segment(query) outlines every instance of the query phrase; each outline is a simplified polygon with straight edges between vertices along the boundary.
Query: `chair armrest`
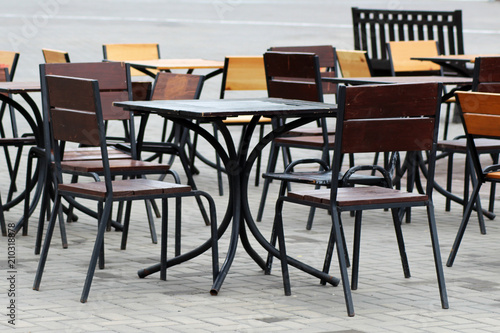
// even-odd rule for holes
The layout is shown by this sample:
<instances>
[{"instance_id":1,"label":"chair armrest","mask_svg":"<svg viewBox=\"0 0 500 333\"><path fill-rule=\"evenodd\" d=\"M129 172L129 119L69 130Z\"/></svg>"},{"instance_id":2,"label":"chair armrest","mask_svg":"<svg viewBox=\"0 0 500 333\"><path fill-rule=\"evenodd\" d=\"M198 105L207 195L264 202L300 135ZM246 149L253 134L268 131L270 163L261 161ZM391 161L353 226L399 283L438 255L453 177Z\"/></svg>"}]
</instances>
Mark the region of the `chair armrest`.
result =
<instances>
[{"instance_id":1,"label":"chair armrest","mask_svg":"<svg viewBox=\"0 0 500 333\"><path fill-rule=\"evenodd\" d=\"M288 173L292 172L294 167L300 164L309 164L316 163L320 165L326 172L330 169L328 165L324 160L320 159L298 159L300 160L293 161L285 168L284 173Z\"/></svg>"},{"instance_id":2,"label":"chair armrest","mask_svg":"<svg viewBox=\"0 0 500 333\"><path fill-rule=\"evenodd\" d=\"M343 176L340 182L340 186L349 186L349 181L350 179L356 172L361 171L377 171L382 174L383 177L385 181L385 186L389 188L393 187L392 183L392 179L390 171L387 170L380 166L376 165L358 165L360 166L355 166L348 169L348 170Z\"/></svg>"}]
</instances>

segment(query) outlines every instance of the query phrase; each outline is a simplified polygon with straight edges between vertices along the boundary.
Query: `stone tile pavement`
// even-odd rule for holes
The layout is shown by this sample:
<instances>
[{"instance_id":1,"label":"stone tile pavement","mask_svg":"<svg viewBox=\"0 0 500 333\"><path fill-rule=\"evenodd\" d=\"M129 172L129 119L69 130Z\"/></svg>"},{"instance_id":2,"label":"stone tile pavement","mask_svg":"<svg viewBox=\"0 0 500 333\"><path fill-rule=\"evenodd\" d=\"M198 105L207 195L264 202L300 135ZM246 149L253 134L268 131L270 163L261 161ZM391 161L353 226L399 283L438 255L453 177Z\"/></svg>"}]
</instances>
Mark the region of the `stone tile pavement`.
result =
<instances>
[{"instance_id":1,"label":"stone tile pavement","mask_svg":"<svg viewBox=\"0 0 500 333\"><path fill-rule=\"evenodd\" d=\"M403 226L412 277L406 280L403 276L389 212L373 211L364 213L359 288L353 294L356 317L347 317L341 287L321 286L318 280L291 268L292 296L284 297L279 265L275 265L271 275L265 275L241 247L218 296L211 296L210 256L208 252L197 258L169 269L167 281L161 281L157 273L142 280L136 275L137 270L158 262L160 249L151 240L142 203L136 203L126 251L119 250L121 233L113 231L106 233L106 268L96 272L88 303L79 302L96 228L95 221L80 212L78 221L67 225L69 247L62 250L57 227L53 240L40 291L32 291L32 284L39 257L33 253L38 214L31 217L29 235L15 237L16 277L15 281L16 303L15 329L8 323L9 289L6 238L0 238L1 256L0 331L43 332L276 332L285 331L330 332L497 332L500 325L499 247L496 238L500 231L496 220L486 221L487 235L481 235L477 226L477 216L473 215L454 266L444 268L451 309L441 310L424 209L414 209L412 223ZM317 9L323 1L216 1L188 0L179 2L148 0L140 3L117 1L75 3L59 0L10 2L1 15L8 39L0 42L1 49L18 48L22 53L18 79L37 80L36 64L42 61L40 47L67 49L74 61L100 61L100 45L105 42L160 41L163 57L193 57L220 58L227 54L255 54L274 44L327 43L348 47L351 42L349 8L353 5L387 8L396 5L403 8L430 8L430 2L399 1L395 4L385 1L329 2L325 10L314 12L308 4ZM314 265L321 266L330 227L330 217L324 212L318 212L312 230L305 230L306 209L289 204L285 212L289 253ZM433 1L445 9L463 8L468 49L492 53L491 41L498 37L498 2ZM436 216L443 260L447 258L461 218L461 207L454 203L450 212L444 211L444 198L435 192ZM206 239L210 229L204 225L194 202L185 199L183 209L183 249L188 249ZM197 186L213 194L217 202L219 218L223 215L228 197L216 195L215 171L199 162L200 174L196 176ZM263 221L258 224L263 234L269 234L277 185L273 183ZM206 84L203 98L216 97L220 81L216 77ZM249 186L251 209L255 212L260 199L261 187ZM348 247L352 248L353 219L345 214L344 221ZM460 194L462 159L458 156L454 190ZM5 213L8 222L16 222L21 213L19 206ZM227 232L220 241L221 263L226 252L229 238ZM445 169L444 160L439 162L438 181L443 184ZM316 28L325 28L333 40L318 36ZM331 271L333 275L339 275L335 259ZM332 23L329 16L338 12L338 22ZM257 243L252 242L260 255L266 255ZM210 148L202 142L202 151L210 155ZM453 134L460 134L460 126L453 125ZM163 10L151 11L152 4ZM261 25L258 21L275 23ZM487 203L485 187L483 202Z\"/></svg>"}]
</instances>

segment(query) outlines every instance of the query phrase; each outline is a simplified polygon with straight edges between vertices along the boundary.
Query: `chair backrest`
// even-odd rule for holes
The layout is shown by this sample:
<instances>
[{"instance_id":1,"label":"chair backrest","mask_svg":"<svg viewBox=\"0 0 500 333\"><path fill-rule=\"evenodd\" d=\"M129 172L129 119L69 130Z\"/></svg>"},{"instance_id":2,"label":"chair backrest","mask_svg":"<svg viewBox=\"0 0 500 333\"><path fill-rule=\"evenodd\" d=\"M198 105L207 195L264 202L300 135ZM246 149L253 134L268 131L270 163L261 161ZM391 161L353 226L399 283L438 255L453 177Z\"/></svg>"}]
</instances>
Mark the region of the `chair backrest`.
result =
<instances>
[{"instance_id":1,"label":"chair backrest","mask_svg":"<svg viewBox=\"0 0 500 333\"><path fill-rule=\"evenodd\" d=\"M292 46L270 47L267 51L281 52L304 53L313 53L318 55L321 74L322 77L338 77L337 61L335 49L332 45L313 45L311 46ZM337 90L337 85L332 83L327 82L323 82L323 94L335 94Z\"/></svg>"},{"instance_id":2,"label":"chair backrest","mask_svg":"<svg viewBox=\"0 0 500 333\"><path fill-rule=\"evenodd\" d=\"M151 100L171 100L194 99L199 99L202 89L204 81L204 76L191 74L178 74L163 72L159 72L156 76L152 93Z\"/></svg>"},{"instance_id":3,"label":"chair backrest","mask_svg":"<svg viewBox=\"0 0 500 333\"><path fill-rule=\"evenodd\" d=\"M45 63L69 63L70 61L69 55L68 52L64 51L49 49L42 48L42 51L44 58Z\"/></svg>"},{"instance_id":4,"label":"chair backrest","mask_svg":"<svg viewBox=\"0 0 500 333\"><path fill-rule=\"evenodd\" d=\"M467 139L467 144L479 181L484 183L484 175L483 170L487 172L482 166L474 141L475 137L486 137L500 139L500 94L496 93L476 92L465 92L457 91L456 95L461 111L460 115Z\"/></svg>"},{"instance_id":5,"label":"chair backrest","mask_svg":"<svg viewBox=\"0 0 500 333\"><path fill-rule=\"evenodd\" d=\"M7 82L11 81L10 78L9 71L7 66L3 67L0 67L0 82Z\"/></svg>"},{"instance_id":6,"label":"chair backrest","mask_svg":"<svg viewBox=\"0 0 500 333\"><path fill-rule=\"evenodd\" d=\"M475 91L481 92L500 93L500 57L479 57L475 59L474 66L473 83L472 90Z\"/></svg>"},{"instance_id":7,"label":"chair backrest","mask_svg":"<svg viewBox=\"0 0 500 333\"><path fill-rule=\"evenodd\" d=\"M98 81L90 79L60 76L54 75L46 75L44 78L44 84L42 88L42 98L47 108L44 112L47 112L44 121L50 132L51 142L51 148L54 153L54 160L57 167L62 158L60 150L65 148L63 142L73 142L89 146L100 146L104 170L106 184L110 183L108 189L111 189L109 166L106 145L104 120L103 119ZM58 182L62 182L62 175L57 175ZM56 173L60 170L60 166L55 168ZM46 120L50 117L50 122Z\"/></svg>"},{"instance_id":8,"label":"chair backrest","mask_svg":"<svg viewBox=\"0 0 500 333\"><path fill-rule=\"evenodd\" d=\"M430 151L429 158L427 184L427 194L431 194L433 183L437 137L442 89L442 84L399 84L364 86L339 87L338 100L339 108L337 119L334 156L342 156L342 154L359 153L407 151ZM338 177L340 172L341 164L340 158L334 158L333 171L336 175L331 177ZM337 181L333 181L331 186L338 186Z\"/></svg>"},{"instance_id":9,"label":"chair backrest","mask_svg":"<svg viewBox=\"0 0 500 333\"><path fill-rule=\"evenodd\" d=\"M220 94L221 99L225 97L225 91L228 90L234 91L253 90L266 90L266 79L264 65L264 61L262 56L230 56L225 57Z\"/></svg>"},{"instance_id":10,"label":"chair backrest","mask_svg":"<svg viewBox=\"0 0 500 333\"><path fill-rule=\"evenodd\" d=\"M121 61L144 60L153 60L160 59L160 53L159 44L155 43L129 43L127 44L103 44L103 56L105 60ZM145 74L135 69L131 69L131 76L144 76Z\"/></svg>"},{"instance_id":11,"label":"chair backrest","mask_svg":"<svg viewBox=\"0 0 500 333\"><path fill-rule=\"evenodd\" d=\"M430 61L411 60L412 57L431 57L439 55L437 42L432 40L426 41L407 41L389 42L387 45L391 67L391 74L394 75L431 75L429 74L442 75L441 66Z\"/></svg>"},{"instance_id":12,"label":"chair backrest","mask_svg":"<svg viewBox=\"0 0 500 333\"><path fill-rule=\"evenodd\" d=\"M98 80L101 93L101 97L104 120L121 120L130 119L130 112L124 112L122 108L114 107L113 102L117 101L132 100L131 90L130 69L128 64L116 62L93 62L89 63L66 63L40 64L40 75L43 85L43 78L47 75L54 75L93 79Z\"/></svg>"},{"instance_id":13,"label":"chair backrest","mask_svg":"<svg viewBox=\"0 0 500 333\"><path fill-rule=\"evenodd\" d=\"M371 71L369 62L366 51L348 50L338 50L337 48L336 52L338 64L343 77L371 77Z\"/></svg>"},{"instance_id":14,"label":"chair backrest","mask_svg":"<svg viewBox=\"0 0 500 333\"><path fill-rule=\"evenodd\" d=\"M20 54L16 52L10 51L0 51L0 64L6 65L8 69L10 78L10 80L13 80L14 76L17 66Z\"/></svg>"},{"instance_id":15,"label":"chair backrest","mask_svg":"<svg viewBox=\"0 0 500 333\"><path fill-rule=\"evenodd\" d=\"M462 25L462 10L448 11L431 11L364 9L353 6L352 14L355 49L367 51L372 67L373 75L390 75L390 65L385 43L392 41L433 40L438 41L440 54L464 54L463 30Z\"/></svg>"},{"instance_id":16,"label":"chair backrest","mask_svg":"<svg viewBox=\"0 0 500 333\"><path fill-rule=\"evenodd\" d=\"M323 94L321 81L319 59L317 55L312 53L269 52L264 53L264 59L268 96L273 97L323 102Z\"/></svg>"}]
</instances>

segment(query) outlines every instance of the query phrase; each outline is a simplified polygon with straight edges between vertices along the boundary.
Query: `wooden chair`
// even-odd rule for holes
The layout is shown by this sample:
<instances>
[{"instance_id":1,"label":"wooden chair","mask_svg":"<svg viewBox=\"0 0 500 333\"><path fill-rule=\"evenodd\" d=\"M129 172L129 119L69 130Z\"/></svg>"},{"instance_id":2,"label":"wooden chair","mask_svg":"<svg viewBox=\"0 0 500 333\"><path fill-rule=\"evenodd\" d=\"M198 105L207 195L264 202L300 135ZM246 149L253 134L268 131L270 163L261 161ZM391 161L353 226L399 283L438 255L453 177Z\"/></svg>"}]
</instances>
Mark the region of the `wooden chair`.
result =
<instances>
[{"instance_id":1,"label":"wooden chair","mask_svg":"<svg viewBox=\"0 0 500 333\"><path fill-rule=\"evenodd\" d=\"M493 160L494 164L485 166L480 157L481 149L478 145L478 141L485 137L495 139L500 139L500 94L496 93L480 92L457 92L456 95L460 106L461 112L460 116L463 124L467 142L467 152L473 165L473 171L477 180L474 185L472 193L468 201L464 211L462 220L459 228L447 262L448 267L452 266L455 259L462 239L473 209L479 197L479 192L483 184L487 182L495 185L500 179L499 174L500 167L497 160ZM498 72L494 73L488 73L488 75L493 75L498 78Z\"/></svg>"},{"instance_id":2,"label":"wooden chair","mask_svg":"<svg viewBox=\"0 0 500 333\"><path fill-rule=\"evenodd\" d=\"M227 98L226 91L263 91L267 93L266 81L264 65L264 61L262 56L226 56L224 62L224 66L222 74L222 80L220 92L220 99ZM244 132L244 128L248 125L252 117L242 116L230 117L222 121L227 125L243 127L242 132ZM219 195L223 195L222 175L222 168L219 157L216 155L216 168L218 171ZM261 117L259 120L260 127L259 138L263 137L265 125L271 125L271 119L266 117ZM261 156L259 156L257 162L255 186L259 185L260 176ZM217 129L214 124L214 133L217 134Z\"/></svg>"},{"instance_id":3,"label":"wooden chair","mask_svg":"<svg viewBox=\"0 0 500 333\"><path fill-rule=\"evenodd\" d=\"M318 55L321 75L321 77L338 77L337 62L335 48L331 45L313 45L311 46L290 46L270 47L267 51L282 52L289 52L298 53L296 52L313 53ZM329 82L322 82L323 94L335 94L337 90L337 85Z\"/></svg>"},{"instance_id":4,"label":"wooden chair","mask_svg":"<svg viewBox=\"0 0 500 333\"><path fill-rule=\"evenodd\" d=\"M464 54L464 47L462 21L462 10L448 11L395 10L371 9L352 7L353 34L354 40L354 49L366 51L371 62L373 76L390 76L390 63L386 43L392 41L435 40L439 43L439 54Z\"/></svg>"},{"instance_id":5,"label":"wooden chair","mask_svg":"<svg viewBox=\"0 0 500 333\"><path fill-rule=\"evenodd\" d=\"M348 50L338 50L337 48L336 53L337 59L340 71L343 77L372 77L371 72L369 60L366 51Z\"/></svg>"},{"instance_id":6,"label":"wooden chair","mask_svg":"<svg viewBox=\"0 0 500 333\"><path fill-rule=\"evenodd\" d=\"M112 181L113 174L108 157L104 122L98 81L94 80L47 75L42 90L43 98L48 109L46 114L50 114L50 124L47 120L45 127L50 131L56 167L54 168L55 178L56 197L33 286L33 290L39 290L41 280L44 269L57 215L63 196L71 196L89 199L97 202L99 214L97 234L86 278L80 301L84 304L87 300L96 266L99 258L99 268L104 268L104 236L107 223L110 218L113 202L127 202L129 207L131 200L162 199L162 214L161 279L166 281L167 257L167 218L168 210L167 199L199 195L206 197L210 204L212 260L213 280L218 274L217 224L214 202L207 193L193 190L187 185L176 184L142 178ZM70 183L64 183L61 171L65 169L62 164L65 142L72 142L99 147L102 158L103 180L94 182ZM78 169L71 172L81 174Z\"/></svg>"},{"instance_id":7,"label":"wooden chair","mask_svg":"<svg viewBox=\"0 0 500 333\"><path fill-rule=\"evenodd\" d=\"M20 55L18 52L8 51L0 51L0 64L3 64L7 66L10 79L11 80L13 80L17 67L18 62Z\"/></svg>"},{"instance_id":8,"label":"wooden chair","mask_svg":"<svg viewBox=\"0 0 500 333\"><path fill-rule=\"evenodd\" d=\"M475 60L472 89L471 90L477 92L500 93L500 57L480 57ZM460 136L450 140L442 140L438 142L438 150L444 152L442 156L448 158L447 169L447 177L446 192L451 193L452 189L454 154L458 153L463 154L468 154L467 141L464 136ZM475 146L478 154L490 154L493 162L497 164L500 152L500 141L495 138L475 138ZM493 212L495 199L496 183L492 181L490 191L489 207L486 215L491 219L494 218ZM478 198L473 209L477 210L481 233L485 234L486 230L484 222L483 211ZM469 167L468 159L466 157L464 189L464 193L469 193L469 179L471 169ZM445 208L448 212L451 208L451 199L449 194L446 199L446 206ZM465 205L468 199L465 196L461 203Z\"/></svg>"},{"instance_id":9,"label":"wooden chair","mask_svg":"<svg viewBox=\"0 0 500 333\"><path fill-rule=\"evenodd\" d=\"M124 134L128 139L132 149L127 153L109 145L108 140L107 154L110 160L111 172L116 176L124 176L168 173L178 177L169 165L142 161L138 160L135 142L135 127L133 114L124 111L112 105L114 101L131 100L129 65L116 62L97 62L95 63L72 63L40 64L40 74L42 86L47 75L60 75L84 78L96 79L100 82L102 107L104 120L106 122L114 120L125 122L128 132ZM100 151L94 147L68 147L65 152L61 166L65 167L64 171L71 171L78 170L82 172L86 171L100 174L104 173ZM47 177L46 189L42 201L35 249L35 253L39 252L47 207L52 181L51 177ZM152 241L156 244L156 232L154 226L154 220L150 205L147 202L146 206L148 214L150 230ZM127 235L127 224L120 225L121 209L117 212L118 220L114 227L124 228L121 248L125 250ZM66 196L71 205L92 216L96 216L95 212L91 211L81 204ZM52 158L49 151L45 150L45 156L38 156L49 162ZM73 219L73 214L71 208L67 211L68 219ZM24 221L24 227L27 228L28 220ZM43 105L44 109L48 109L48 105ZM77 182L76 173L73 181Z\"/></svg>"},{"instance_id":10,"label":"wooden chair","mask_svg":"<svg viewBox=\"0 0 500 333\"><path fill-rule=\"evenodd\" d=\"M323 102L323 97L319 63L319 57L314 53L265 52L264 57L268 95L270 97L275 97L305 100ZM333 149L334 135L328 131L326 120L322 119L320 122L321 128L321 135L291 135L274 139L270 149L269 160L265 175L271 175L275 173L279 150L284 149L285 153L283 154L285 167L292 161L288 150L291 148L296 148L316 150L321 152L321 159L328 165L330 160L329 153ZM272 177L265 177L261 199L256 220L261 222L267 194Z\"/></svg>"},{"instance_id":11,"label":"wooden chair","mask_svg":"<svg viewBox=\"0 0 500 333\"><path fill-rule=\"evenodd\" d=\"M70 61L69 55L68 52L64 51L49 49L42 48L42 51L44 58L45 63L69 63Z\"/></svg>"},{"instance_id":12,"label":"wooden chair","mask_svg":"<svg viewBox=\"0 0 500 333\"><path fill-rule=\"evenodd\" d=\"M414 75L442 75L441 66L430 61L411 60L412 57L430 57L439 55L437 42L432 40L425 41L395 41L386 43L391 67L391 73L393 76Z\"/></svg>"},{"instance_id":13,"label":"wooden chair","mask_svg":"<svg viewBox=\"0 0 500 333\"><path fill-rule=\"evenodd\" d=\"M188 184L195 190L197 189L193 175L192 166L192 160L194 156L194 152L185 152L189 147L189 131L178 126L174 125L170 128L170 134L167 138L167 120L164 120L162 135L159 141L144 141L146 131L149 120L149 114L145 114L141 116L141 122L137 136L139 157L143 153L152 153L153 155L144 159L148 161L154 161L157 157L160 163L163 155L170 155L173 157L167 162L168 166L174 163L174 156L178 156L188 180ZM172 100L199 99L202 89L204 81L204 76L191 74L179 74L159 72L156 77L153 86L151 100ZM196 197L197 202L205 221L206 225L210 225L210 219L206 211L200 198ZM166 175L162 175L161 180ZM179 247L177 252L181 250Z\"/></svg>"},{"instance_id":14,"label":"wooden chair","mask_svg":"<svg viewBox=\"0 0 500 333\"><path fill-rule=\"evenodd\" d=\"M103 56L105 60L120 61L143 60L153 60L160 59L160 51L159 44L155 43L127 43L125 44L103 44ZM131 68L131 75L133 78L132 84L133 96L133 100L146 100L149 98L152 84L148 76L138 70Z\"/></svg>"},{"instance_id":15,"label":"wooden chair","mask_svg":"<svg viewBox=\"0 0 500 333\"><path fill-rule=\"evenodd\" d=\"M398 211L411 206L426 206L442 308L448 308L447 294L442 266L432 199L440 101L442 86L437 84L401 84L376 86L348 87L340 86L338 96L339 107L337 116L336 137L332 174L331 189L327 189L290 192L285 196L281 196L277 201L274 225L278 238L285 294L291 294L284 234L283 207L285 202L326 209L331 213L332 225L323 271L327 273L332 259L334 242L338 244L337 251L348 316L354 316L354 310L351 293L351 288L356 291L358 283L359 251L362 211L369 209L391 209L405 278L409 278L410 274ZM395 151L429 151L429 169L425 194L419 194L396 190L390 187L369 186L359 187L341 187L338 181L341 170L341 154L368 152L392 152ZM355 211L354 251L352 266L352 283L350 289L341 228L341 215L342 211Z\"/></svg>"}]
</instances>

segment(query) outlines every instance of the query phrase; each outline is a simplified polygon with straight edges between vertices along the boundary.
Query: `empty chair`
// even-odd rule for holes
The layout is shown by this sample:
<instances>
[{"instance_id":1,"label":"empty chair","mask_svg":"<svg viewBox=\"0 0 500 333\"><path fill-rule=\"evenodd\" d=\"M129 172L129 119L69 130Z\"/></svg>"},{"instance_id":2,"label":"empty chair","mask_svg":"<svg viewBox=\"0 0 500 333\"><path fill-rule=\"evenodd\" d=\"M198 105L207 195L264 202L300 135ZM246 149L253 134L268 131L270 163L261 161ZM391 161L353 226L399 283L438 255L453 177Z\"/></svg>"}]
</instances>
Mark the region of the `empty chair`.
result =
<instances>
[{"instance_id":1,"label":"empty chair","mask_svg":"<svg viewBox=\"0 0 500 333\"><path fill-rule=\"evenodd\" d=\"M410 273L398 211L406 207L419 206L426 207L442 308L449 308L441 259L432 199L438 126L441 90L441 84L402 84L394 85L351 87L339 86L334 162L332 166L331 189L291 191L277 200L274 227L278 237L285 295L291 295L284 231L288 226L283 216L285 202L325 209L331 213L332 226L322 272L328 273L333 254L333 246L336 242L337 253L348 316L354 316L354 310L351 289L356 290L358 285L359 253L362 211L370 209L391 209L393 222L405 277L409 279ZM373 152L392 152L394 151L429 151L427 183L425 193L419 194L396 190L391 187L368 186L358 187L341 186L338 181L341 171L341 154ZM352 283L350 289L341 226L341 214L345 211L356 211L352 268ZM385 171L381 170L389 178Z\"/></svg>"},{"instance_id":2,"label":"empty chair","mask_svg":"<svg viewBox=\"0 0 500 333\"><path fill-rule=\"evenodd\" d=\"M103 54L104 60L119 61L142 60L151 60L160 59L160 53L159 44L155 43L119 43L117 44L103 44ZM148 76L138 70L131 68L131 74L133 78L132 88L133 92L133 100L148 100L151 89L151 82Z\"/></svg>"},{"instance_id":3,"label":"empty chair","mask_svg":"<svg viewBox=\"0 0 500 333\"><path fill-rule=\"evenodd\" d=\"M13 80L17 68L18 60L19 62L20 53L11 51L0 51L0 64L3 64L7 66L8 71L10 79L11 80Z\"/></svg>"},{"instance_id":4,"label":"empty chair","mask_svg":"<svg viewBox=\"0 0 500 333\"><path fill-rule=\"evenodd\" d=\"M441 66L430 61L411 60L412 57L430 57L439 55L439 52L437 42L432 40L427 40L423 41L398 41L388 42L387 46L391 68L392 75L442 75Z\"/></svg>"},{"instance_id":5,"label":"empty chair","mask_svg":"<svg viewBox=\"0 0 500 333\"><path fill-rule=\"evenodd\" d=\"M84 304L87 300L96 266L99 258L99 268L104 268L104 234L110 217L113 201L126 202L129 207L132 200L156 199L162 199L162 217L161 270L160 276L162 280L166 280L167 262L167 218L168 210L167 199L198 195L206 197L210 204L211 228L212 266L213 280L218 275L217 227L214 202L209 195L204 192L191 190L190 186L170 183L142 178L119 180L113 181L108 156L104 120L101 103L98 81L94 80L47 75L44 79L42 87L46 115L50 114L50 123L45 116L44 128L50 132L52 140L50 144L53 151L56 166L54 170L56 197L34 282L33 289L39 290L40 285L57 216L63 196L71 196L80 197L96 201L98 208L98 229L80 301ZM77 183L64 183L62 175L62 158L66 141L70 142L99 147L101 155L104 179L100 181Z\"/></svg>"},{"instance_id":6,"label":"empty chair","mask_svg":"<svg viewBox=\"0 0 500 333\"><path fill-rule=\"evenodd\" d=\"M69 55L68 52L59 50L48 49L42 48L42 52L44 57L45 63L69 63L70 61Z\"/></svg>"},{"instance_id":7,"label":"empty chair","mask_svg":"<svg viewBox=\"0 0 500 333\"><path fill-rule=\"evenodd\" d=\"M337 48L336 53L337 59L339 66L340 71L343 77L372 77L371 72L369 60L366 51L346 50L338 50Z\"/></svg>"}]
</instances>

